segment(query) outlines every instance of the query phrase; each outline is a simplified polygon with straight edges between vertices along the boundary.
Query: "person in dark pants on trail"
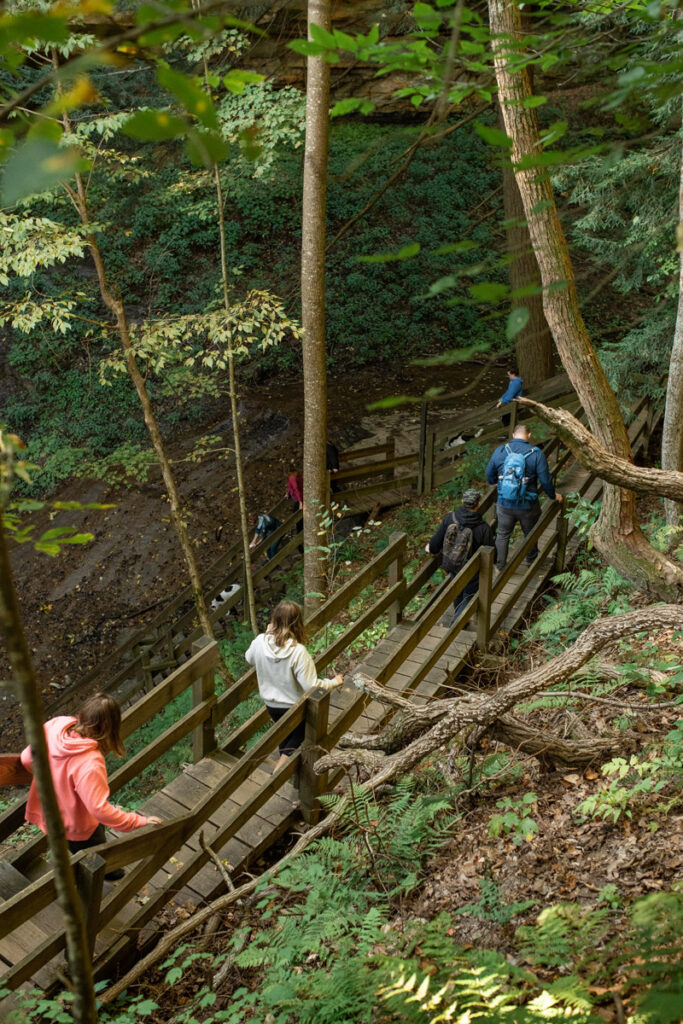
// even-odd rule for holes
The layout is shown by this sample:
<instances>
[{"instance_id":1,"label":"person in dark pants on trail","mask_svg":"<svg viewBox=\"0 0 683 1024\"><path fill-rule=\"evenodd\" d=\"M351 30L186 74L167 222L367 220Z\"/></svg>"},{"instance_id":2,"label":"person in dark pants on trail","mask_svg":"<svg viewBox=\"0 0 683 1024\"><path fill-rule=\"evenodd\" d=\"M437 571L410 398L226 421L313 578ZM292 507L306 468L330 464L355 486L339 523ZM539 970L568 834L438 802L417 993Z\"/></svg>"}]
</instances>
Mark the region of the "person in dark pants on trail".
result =
<instances>
[{"instance_id":1,"label":"person in dark pants on trail","mask_svg":"<svg viewBox=\"0 0 683 1024\"><path fill-rule=\"evenodd\" d=\"M452 579L481 546L493 546L494 540L492 529L483 519L479 511L481 496L476 489L468 489L463 492L460 507L449 513L444 517L440 526L427 545L425 551L433 555L443 553L442 566ZM479 579L478 573L456 597L453 604L454 611L452 622L477 591Z\"/></svg>"},{"instance_id":2,"label":"person in dark pants on trail","mask_svg":"<svg viewBox=\"0 0 683 1024\"><path fill-rule=\"evenodd\" d=\"M497 403L497 408L510 403L519 397L523 394L523 381L515 365L508 369L507 374L509 382L508 387ZM502 422L505 427L509 426L511 419L511 415L505 412L502 416Z\"/></svg>"},{"instance_id":3,"label":"person in dark pants on trail","mask_svg":"<svg viewBox=\"0 0 683 1024\"><path fill-rule=\"evenodd\" d=\"M254 536L250 544L250 549L254 548L277 530L281 523L278 519L267 514L259 514ZM267 560L273 558L281 542L277 541L267 549Z\"/></svg>"},{"instance_id":4,"label":"person in dark pants on trail","mask_svg":"<svg viewBox=\"0 0 683 1024\"><path fill-rule=\"evenodd\" d=\"M546 457L540 449L530 444L531 432L527 425L521 423L514 430L512 439L506 444L498 446L494 451L486 469L486 478L489 484L498 484L497 513L498 524L495 545L495 567L501 572L506 563L510 537L516 523L520 523L524 536L528 535L538 520L541 512L538 497L539 483L550 500L562 501L562 496L555 491ZM539 551L536 546L526 556L527 565L533 563Z\"/></svg>"}]
</instances>

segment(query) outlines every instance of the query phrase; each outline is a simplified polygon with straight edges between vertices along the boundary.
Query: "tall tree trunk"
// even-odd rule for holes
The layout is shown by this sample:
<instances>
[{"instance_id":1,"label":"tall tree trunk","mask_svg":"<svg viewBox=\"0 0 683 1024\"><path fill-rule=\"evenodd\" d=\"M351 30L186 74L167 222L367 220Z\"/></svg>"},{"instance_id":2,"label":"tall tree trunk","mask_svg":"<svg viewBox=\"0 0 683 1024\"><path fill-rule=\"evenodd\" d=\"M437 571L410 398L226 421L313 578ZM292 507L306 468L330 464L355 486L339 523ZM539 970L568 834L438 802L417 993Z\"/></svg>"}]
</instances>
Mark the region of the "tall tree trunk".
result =
<instances>
[{"instance_id":1,"label":"tall tree trunk","mask_svg":"<svg viewBox=\"0 0 683 1024\"><path fill-rule=\"evenodd\" d=\"M78 212L84 227L89 230L88 243L96 270L102 301L114 316L129 375L137 391L146 424L161 471L169 501L171 519L182 550L188 573L198 617L205 634L215 640L213 628L207 609L194 550L186 526L180 497L160 431L143 377L138 367L131 341L124 304L120 296L114 295L109 286L104 265L98 243L91 229L84 186L81 174L76 175Z\"/></svg>"},{"instance_id":2,"label":"tall tree trunk","mask_svg":"<svg viewBox=\"0 0 683 1024\"><path fill-rule=\"evenodd\" d=\"M303 190L301 279L304 393L304 448L303 465L304 487L304 588L306 610L311 611L324 600L324 560L319 536L320 518L327 496L325 450L327 434L326 349L325 324L325 237L330 81L329 64L320 57L307 57L306 123ZM330 31L330 0L308 0L308 22Z\"/></svg>"},{"instance_id":3,"label":"tall tree trunk","mask_svg":"<svg viewBox=\"0 0 683 1024\"><path fill-rule=\"evenodd\" d=\"M254 636L258 633L254 588L252 574L250 540L248 522L239 426L234 356L231 328L229 324L228 347L229 390L238 492L238 498L243 551L244 577L246 589L245 606ZM219 165L214 163L213 168L218 210L222 290L226 318L229 318L230 308L224 205ZM204 54L203 59L204 77L206 89L210 94L209 70L207 58ZM198 10L201 5L199 0L193 0L192 7Z\"/></svg>"},{"instance_id":4,"label":"tall tree trunk","mask_svg":"<svg viewBox=\"0 0 683 1024\"><path fill-rule=\"evenodd\" d=\"M509 161L505 160L503 164L503 193L506 228L506 250L509 257L509 281L512 292L534 288L533 292L520 297L512 296L511 311L526 306L529 316L527 324L516 336L515 349L517 367L527 390L554 376L555 364L552 335L545 317L539 267L533 249L521 197L513 169ZM499 106L499 120L504 127L502 112Z\"/></svg>"},{"instance_id":5,"label":"tall tree trunk","mask_svg":"<svg viewBox=\"0 0 683 1024\"><path fill-rule=\"evenodd\" d=\"M619 457L632 461L630 444L618 403L592 345L579 309L575 278L548 174L540 167L520 168L519 163L542 153L535 110L521 105L532 93L526 69L510 71L508 59L518 59L522 30L519 6L506 0L489 0L489 13L499 97L507 134L513 142L511 156L542 281L544 311L562 362L583 405L592 431L605 447ZM673 599L683 590L683 570L675 562L653 549L640 529L634 492L606 484L600 516L592 532L594 543L605 559L636 586L657 598Z\"/></svg>"},{"instance_id":6,"label":"tall tree trunk","mask_svg":"<svg viewBox=\"0 0 683 1024\"><path fill-rule=\"evenodd\" d=\"M2 520L0 512L0 626L5 637L9 659L21 704L26 739L31 748L34 774L47 827L47 838L58 901L64 917L67 953L74 995L73 1013L76 1024L96 1024L97 1018L91 960L83 906L76 887L64 826L54 789L43 725L44 708L24 632L17 597L14 587Z\"/></svg>"},{"instance_id":7,"label":"tall tree trunk","mask_svg":"<svg viewBox=\"0 0 683 1024\"><path fill-rule=\"evenodd\" d=\"M670 361L664 418L661 457L662 469L683 471L683 151L681 158L681 174L679 186L679 212L678 245L680 256L679 290L677 316ZM683 510L683 505L671 500L665 500L666 524L679 527Z\"/></svg>"},{"instance_id":8,"label":"tall tree trunk","mask_svg":"<svg viewBox=\"0 0 683 1024\"><path fill-rule=\"evenodd\" d=\"M144 379L138 367L131 341L124 304L120 296L113 293L109 286L104 264L96 237L90 222L86 190L81 173L75 175L76 190L67 189L86 232L88 243L96 270L101 298L114 317L128 372L138 394L144 418L161 471L168 497L172 522L179 541L188 572L197 614L205 635L215 640L213 628L207 609L194 550L187 531L179 494ZM64 114L62 120L66 134L72 134L72 126L68 114ZM218 670L225 681L229 681L225 666L219 661ZM58 55L53 51L53 64L58 70Z\"/></svg>"}]
</instances>

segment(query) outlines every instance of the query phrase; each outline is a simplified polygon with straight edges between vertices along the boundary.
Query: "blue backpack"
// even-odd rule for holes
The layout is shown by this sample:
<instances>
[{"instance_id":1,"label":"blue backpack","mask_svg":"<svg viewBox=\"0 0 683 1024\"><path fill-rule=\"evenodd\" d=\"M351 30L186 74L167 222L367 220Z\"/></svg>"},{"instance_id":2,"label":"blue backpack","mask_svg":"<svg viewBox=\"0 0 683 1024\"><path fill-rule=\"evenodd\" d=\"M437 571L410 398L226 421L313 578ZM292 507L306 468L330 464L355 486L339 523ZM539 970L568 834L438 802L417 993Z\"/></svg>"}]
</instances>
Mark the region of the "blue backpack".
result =
<instances>
[{"instance_id":1,"label":"blue backpack","mask_svg":"<svg viewBox=\"0 0 683 1024\"><path fill-rule=\"evenodd\" d=\"M500 498L517 504L527 500L535 499L538 495L527 490L529 478L526 474L526 458L539 449L532 447L525 453L513 452L508 443L505 447L506 455L498 479L497 491Z\"/></svg>"}]
</instances>

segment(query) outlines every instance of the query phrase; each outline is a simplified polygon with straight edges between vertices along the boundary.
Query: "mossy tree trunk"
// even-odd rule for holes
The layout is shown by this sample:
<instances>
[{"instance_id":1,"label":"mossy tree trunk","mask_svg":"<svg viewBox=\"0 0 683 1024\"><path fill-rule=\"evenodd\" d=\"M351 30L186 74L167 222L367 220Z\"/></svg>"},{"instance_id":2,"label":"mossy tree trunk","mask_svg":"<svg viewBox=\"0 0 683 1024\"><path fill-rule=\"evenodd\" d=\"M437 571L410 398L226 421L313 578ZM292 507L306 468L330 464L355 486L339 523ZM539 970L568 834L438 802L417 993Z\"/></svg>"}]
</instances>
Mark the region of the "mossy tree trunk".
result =
<instances>
[{"instance_id":1,"label":"mossy tree trunk","mask_svg":"<svg viewBox=\"0 0 683 1024\"><path fill-rule=\"evenodd\" d=\"M327 424L325 291L325 235L329 116L330 65L321 57L307 57L306 121L303 190L301 278L304 393L304 445L303 466L304 488L303 526L304 540L304 589L306 610L311 611L323 601L325 591L324 558L319 534L321 516L327 497L327 479L325 455ZM308 22L330 31L330 0L308 0Z\"/></svg>"},{"instance_id":2,"label":"mossy tree trunk","mask_svg":"<svg viewBox=\"0 0 683 1024\"><path fill-rule=\"evenodd\" d=\"M560 357L585 410L591 429L604 447L616 456L632 461L630 443L618 403L592 345L579 308L575 279L549 176L543 167L523 165L538 159L542 153L535 110L522 105L531 95L529 75L525 68L510 70L510 64L518 64L522 34L520 7L505 0L489 0L489 13L498 90L506 131L512 142L511 157L542 281L544 311ZM683 589L683 571L680 566L653 548L640 529L634 492L610 485L605 485L600 516L592 532L594 543L605 559L636 586L655 598L674 599Z\"/></svg>"}]
</instances>

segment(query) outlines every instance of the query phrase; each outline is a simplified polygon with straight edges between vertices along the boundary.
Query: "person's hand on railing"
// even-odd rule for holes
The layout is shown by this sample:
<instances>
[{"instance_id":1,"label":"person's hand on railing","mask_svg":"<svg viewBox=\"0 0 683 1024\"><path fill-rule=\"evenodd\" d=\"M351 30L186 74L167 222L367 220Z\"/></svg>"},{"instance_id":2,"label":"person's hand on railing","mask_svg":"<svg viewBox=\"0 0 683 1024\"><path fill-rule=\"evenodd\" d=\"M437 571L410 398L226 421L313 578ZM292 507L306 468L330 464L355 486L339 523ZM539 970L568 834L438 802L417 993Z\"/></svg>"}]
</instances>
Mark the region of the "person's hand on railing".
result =
<instances>
[{"instance_id":1,"label":"person's hand on railing","mask_svg":"<svg viewBox=\"0 0 683 1024\"><path fill-rule=\"evenodd\" d=\"M147 816L147 825L158 825L163 824L163 820L159 817L155 816Z\"/></svg>"},{"instance_id":2,"label":"person's hand on railing","mask_svg":"<svg viewBox=\"0 0 683 1024\"><path fill-rule=\"evenodd\" d=\"M555 494L555 499L558 503L562 503L563 501L563 495L560 493L556 491Z\"/></svg>"},{"instance_id":3,"label":"person's hand on railing","mask_svg":"<svg viewBox=\"0 0 683 1024\"><path fill-rule=\"evenodd\" d=\"M341 686L344 682L344 678L342 674L338 673L334 675L334 681L337 686Z\"/></svg>"}]
</instances>

